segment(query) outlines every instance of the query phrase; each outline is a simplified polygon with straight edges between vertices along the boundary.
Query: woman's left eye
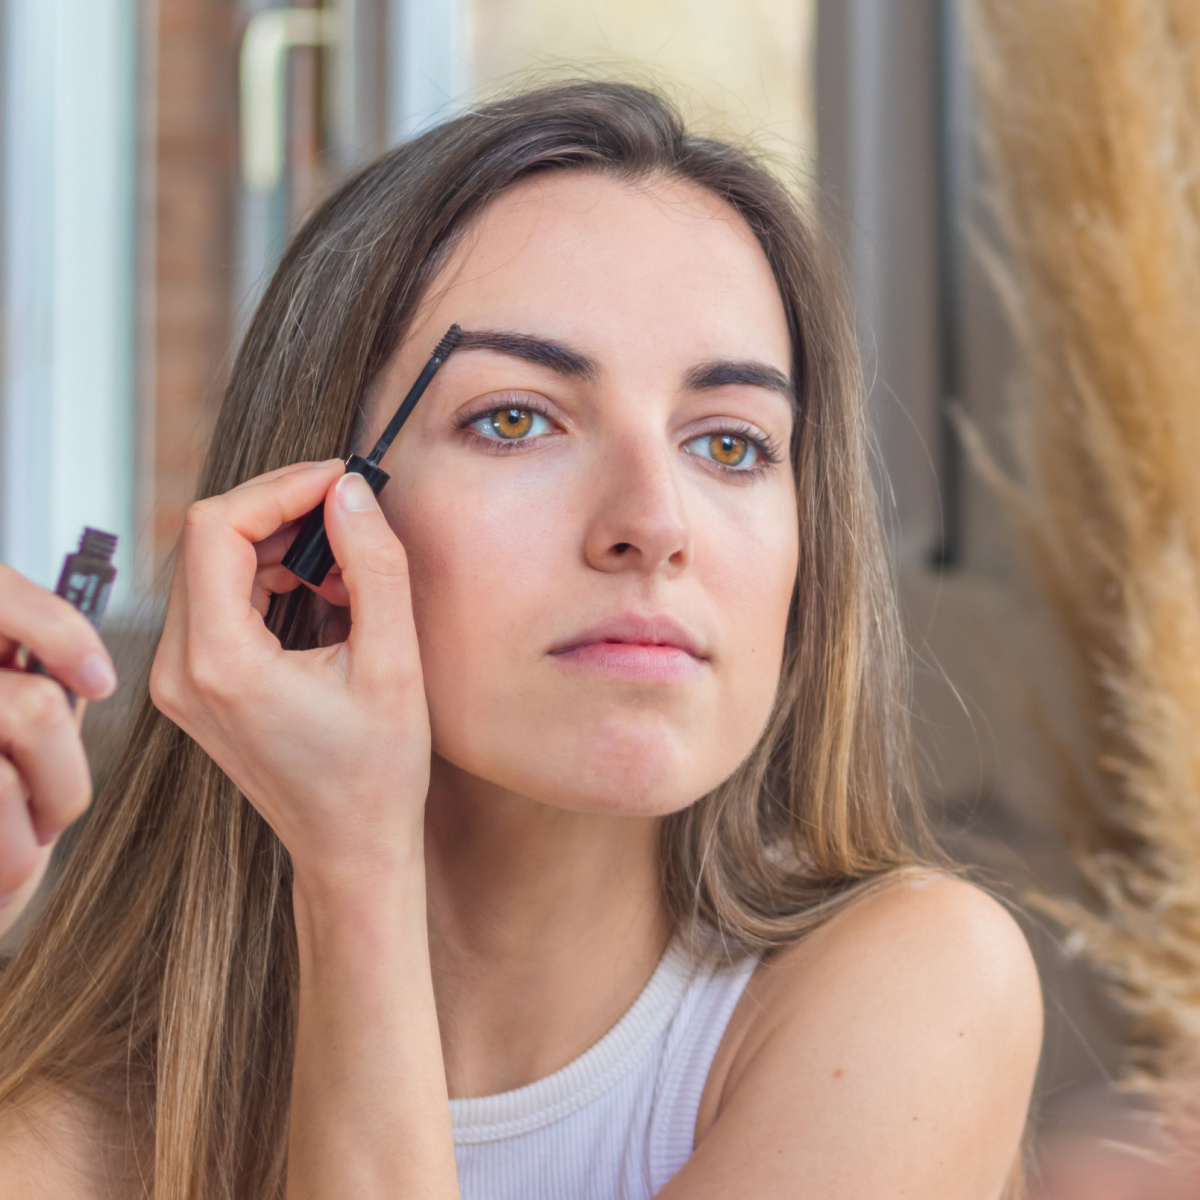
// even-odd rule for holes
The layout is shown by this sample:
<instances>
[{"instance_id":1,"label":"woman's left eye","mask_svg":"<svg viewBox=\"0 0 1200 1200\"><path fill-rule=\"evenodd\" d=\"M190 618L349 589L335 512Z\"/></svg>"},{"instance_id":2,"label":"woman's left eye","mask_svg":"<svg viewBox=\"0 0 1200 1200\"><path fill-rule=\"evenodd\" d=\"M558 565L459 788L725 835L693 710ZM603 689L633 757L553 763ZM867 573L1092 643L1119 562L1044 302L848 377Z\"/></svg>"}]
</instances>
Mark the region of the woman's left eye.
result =
<instances>
[{"instance_id":1,"label":"woman's left eye","mask_svg":"<svg viewBox=\"0 0 1200 1200\"><path fill-rule=\"evenodd\" d=\"M758 446L747 437L729 432L714 432L697 436L684 443L685 452L706 458L727 469L748 470L758 465L764 457Z\"/></svg>"},{"instance_id":2,"label":"woman's left eye","mask_svg":"<svg viewBox=\"0 0 1200 1200\"><path fill-rule=\"evenodd\" d=\"M551 424L547 417L533 409L514 406L494 409L487 412L470 422L468 427L485 438L507 442L527 440L549 431Z\"/></svg>"}]
</instances>

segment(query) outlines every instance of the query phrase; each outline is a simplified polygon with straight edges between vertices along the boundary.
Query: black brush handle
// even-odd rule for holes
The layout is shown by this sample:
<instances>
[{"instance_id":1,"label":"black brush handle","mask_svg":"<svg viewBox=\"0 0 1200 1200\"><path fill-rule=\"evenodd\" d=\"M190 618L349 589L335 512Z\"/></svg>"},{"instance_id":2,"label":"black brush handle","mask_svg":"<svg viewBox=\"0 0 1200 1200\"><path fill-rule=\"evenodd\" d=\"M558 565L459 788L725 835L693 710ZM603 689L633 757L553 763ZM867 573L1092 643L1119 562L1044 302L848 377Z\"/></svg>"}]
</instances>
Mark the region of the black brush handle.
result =
<instances>
[{"instance_id":1,"label":"black brush handle","mask_svg":"<svg viewBox=\"0 0 1200 1200\"><path fill-rule=\"evenodd\" d=\"M298 534L282 560L282 565L302 580L314 587L320 587L335 562L325 526L322 502L308 514ZM391 477L385 470L357 454L351 454L345 462L345 473L356 473L365 478L376 497Z\"/></svg>"}]
</instances>

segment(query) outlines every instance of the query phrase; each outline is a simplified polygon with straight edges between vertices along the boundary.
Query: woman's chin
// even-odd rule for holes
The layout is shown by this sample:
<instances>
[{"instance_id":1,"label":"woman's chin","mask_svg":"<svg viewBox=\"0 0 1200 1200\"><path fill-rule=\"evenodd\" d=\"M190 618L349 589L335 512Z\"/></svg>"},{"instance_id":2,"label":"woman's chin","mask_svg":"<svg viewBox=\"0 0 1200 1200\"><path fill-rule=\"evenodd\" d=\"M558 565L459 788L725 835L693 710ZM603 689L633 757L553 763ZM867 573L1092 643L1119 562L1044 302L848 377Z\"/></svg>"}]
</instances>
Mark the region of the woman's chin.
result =
<instances>
[{"instance_id":1,"label":"woman's chin","mask_svg":"<svg viewBox=\"0 0 1200 1200\"><path fill-rule=\"evenodd\" d=\"M669 812L688 804L700 794L693 786L692 776L702 755L673 729L644 718L639 719L614 719L604 723L594 734L581 737L573 756L578 783L574 789L581 799L586 798L589 810L644 815Z\"/></svg>"},{"instance_id":2,"label":"woman's chin","mask_svg":"<svg viewBox=\"0 0 1200 1200\"><path fill-rule=\"evenodd\" d=\"M599 815L642 816L664 815L685 807L712 789L734 769L736 761L725 762L714 747L697 745L694 733L684 737L666 723L643 717L638 720L610 720L589 729L559 732L519 757L492 758L489 763L477 762L475 773L536 802L564 810Z\"/></svg>"}]
</instances>

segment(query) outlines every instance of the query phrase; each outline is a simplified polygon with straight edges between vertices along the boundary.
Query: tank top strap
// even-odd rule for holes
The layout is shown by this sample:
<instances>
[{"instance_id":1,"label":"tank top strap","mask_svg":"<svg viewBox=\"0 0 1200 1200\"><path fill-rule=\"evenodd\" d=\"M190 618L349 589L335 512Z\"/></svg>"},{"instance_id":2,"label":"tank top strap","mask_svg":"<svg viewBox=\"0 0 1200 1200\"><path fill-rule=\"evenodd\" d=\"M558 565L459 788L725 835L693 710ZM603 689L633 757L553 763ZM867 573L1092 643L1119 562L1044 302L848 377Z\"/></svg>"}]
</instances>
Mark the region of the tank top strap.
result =
<instances>
[{"instance_id":1,"label":"tank top strap","mask_svg":"<svg viewBox=\"0 0 1200 1200\"><path fill-rule=\"evenodd\" d=\"M648 1163L653 1194L660 1190L681 1169L694 1150L696 1118L710 1070L732 1014L758 965L758 958L748 957L732 965L700 968L693 976L667 1035L648 1137Z\"/></svg>"}]
</instances>

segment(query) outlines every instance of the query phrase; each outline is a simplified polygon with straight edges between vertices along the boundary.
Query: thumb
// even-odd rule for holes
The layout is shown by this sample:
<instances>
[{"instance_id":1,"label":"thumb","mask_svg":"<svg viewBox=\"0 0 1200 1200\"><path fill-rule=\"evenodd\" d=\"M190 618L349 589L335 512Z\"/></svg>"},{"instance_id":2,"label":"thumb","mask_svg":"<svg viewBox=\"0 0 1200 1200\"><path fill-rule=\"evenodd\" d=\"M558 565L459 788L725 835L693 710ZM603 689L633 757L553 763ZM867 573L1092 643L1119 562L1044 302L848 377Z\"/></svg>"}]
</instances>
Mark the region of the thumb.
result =
<instances>
[{"instance_id":1,"label":"thumb","mask_svg":"<svg viewBox=\"0 0 1200 1200\"><path fill-rule=\"evenodd\" d=\"M331 546L350 598L351 632L348 642L352 676L393 678L407 673L419 663L412 613L407 558L403 547L388 523L368 483L360 475L348 472L338 479L325 504L325 523Z\"/></svg>"}]
</instances>

